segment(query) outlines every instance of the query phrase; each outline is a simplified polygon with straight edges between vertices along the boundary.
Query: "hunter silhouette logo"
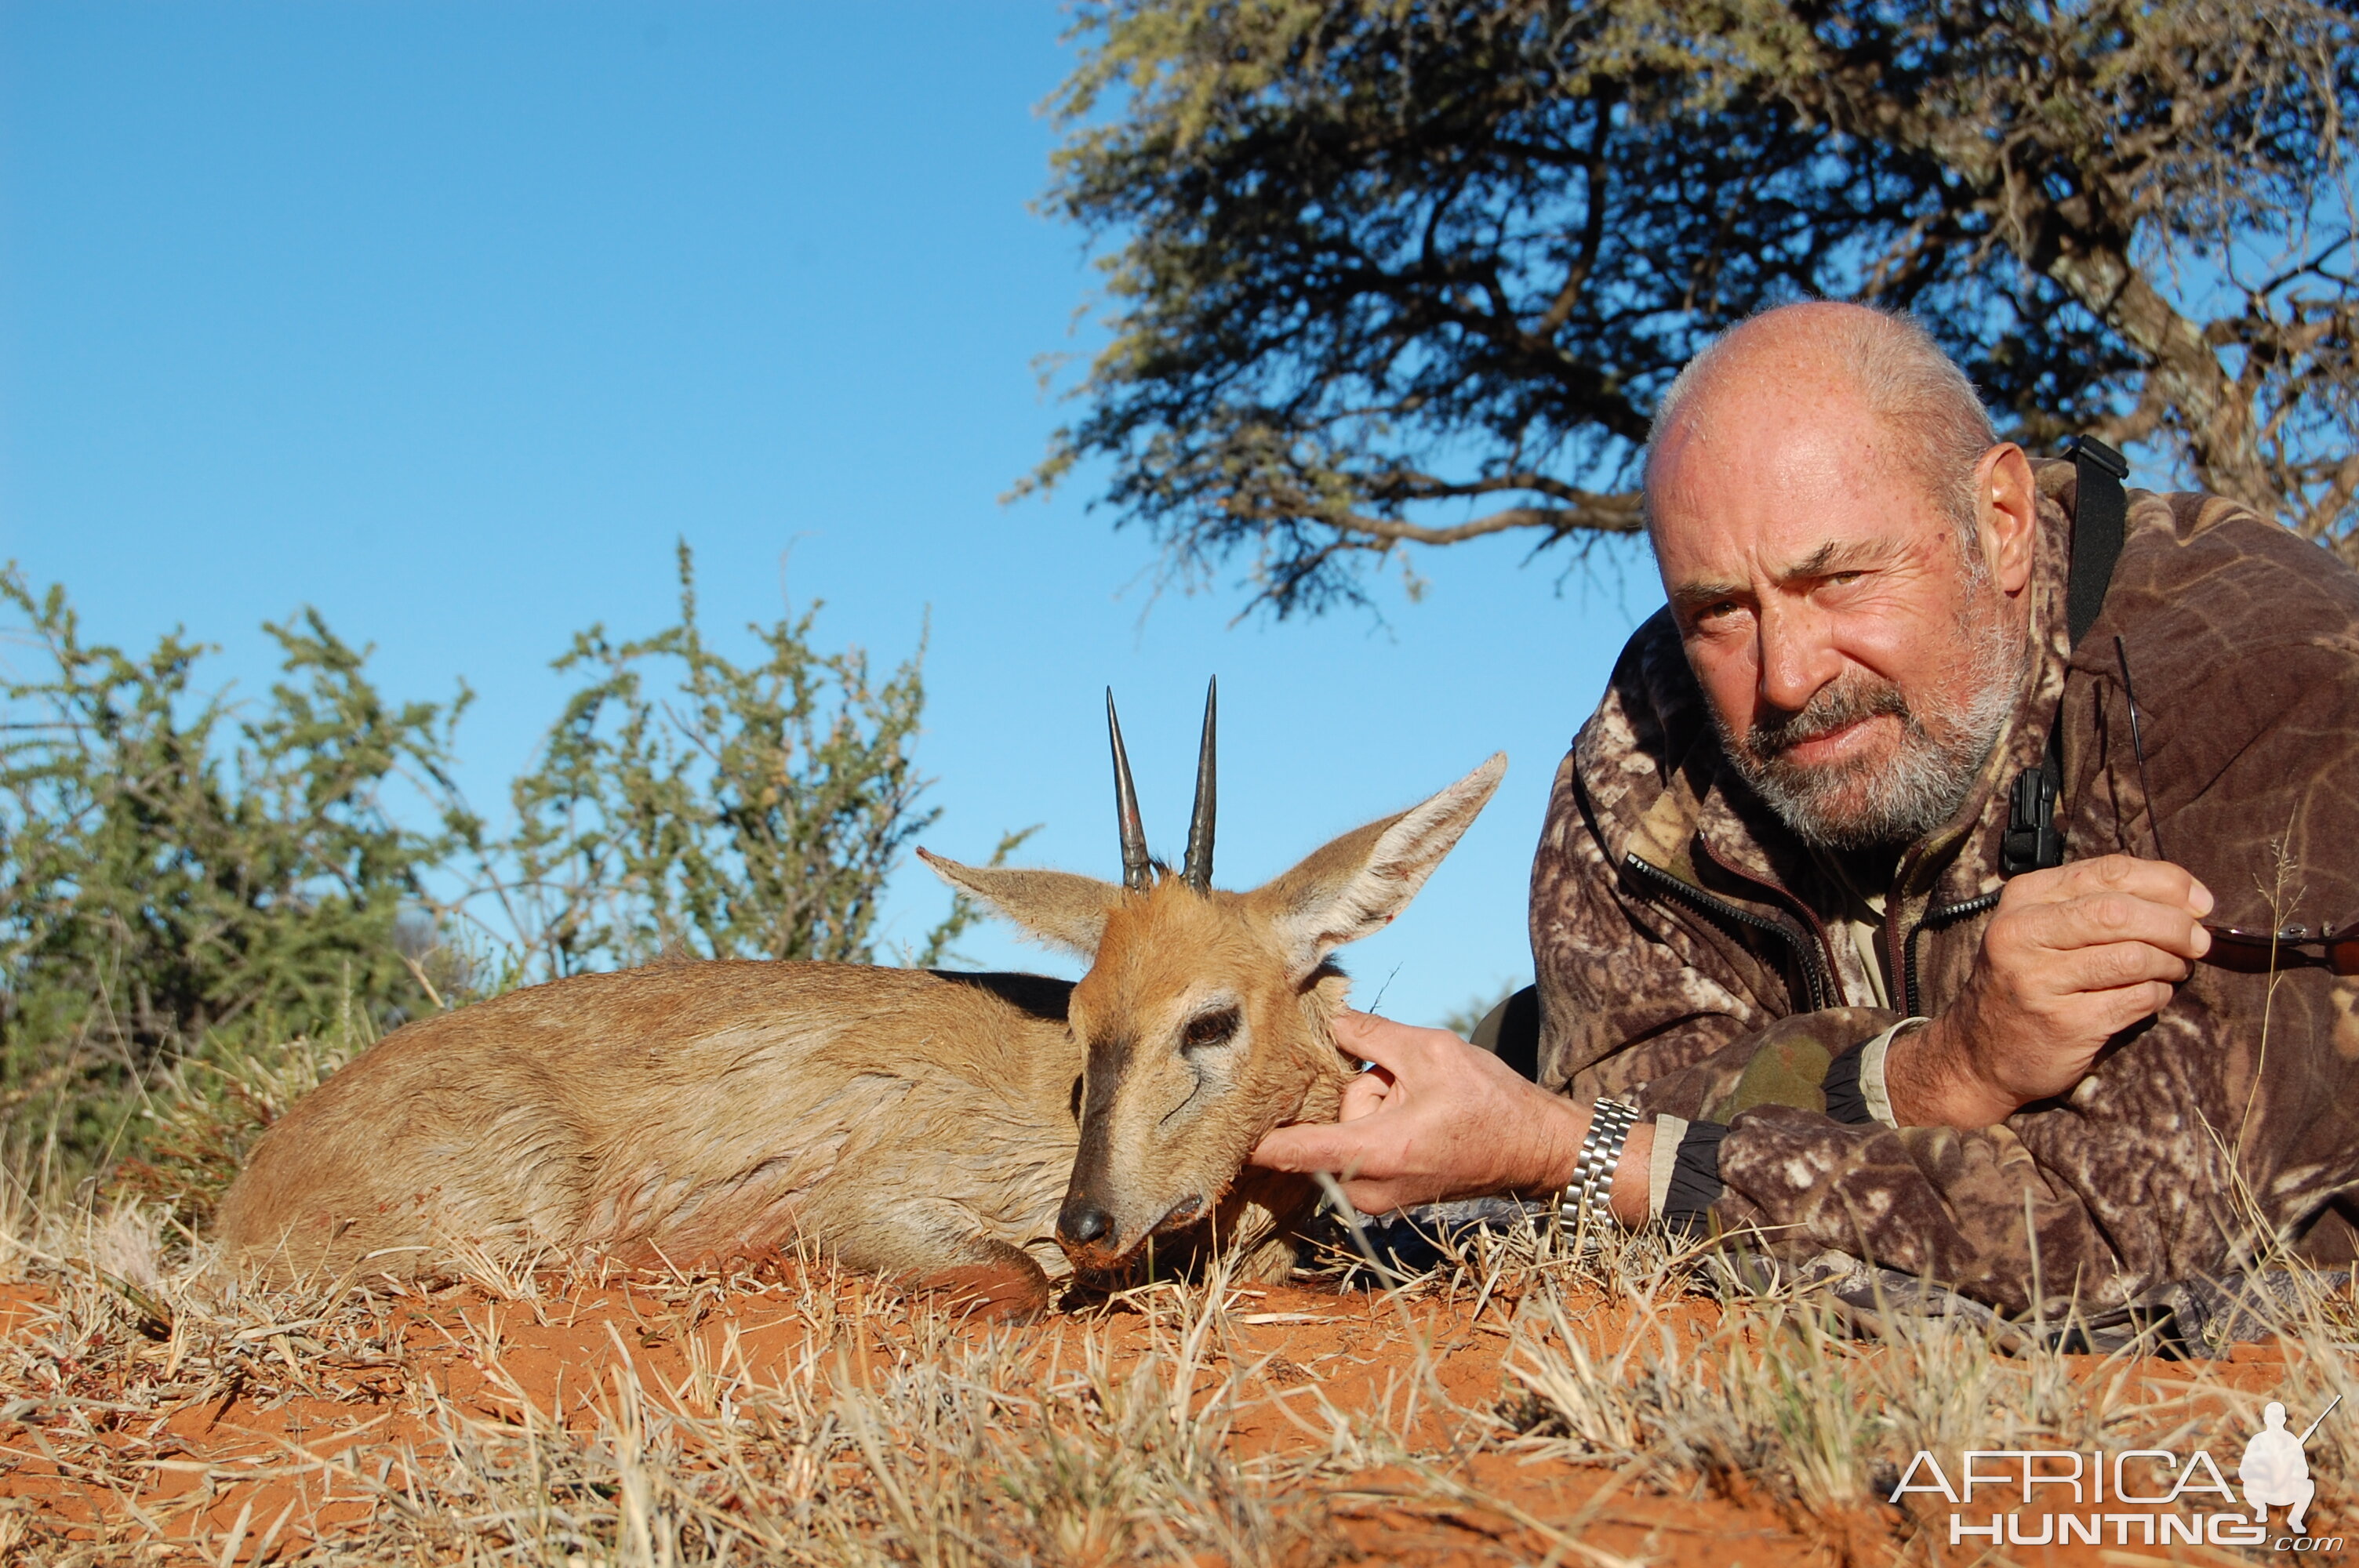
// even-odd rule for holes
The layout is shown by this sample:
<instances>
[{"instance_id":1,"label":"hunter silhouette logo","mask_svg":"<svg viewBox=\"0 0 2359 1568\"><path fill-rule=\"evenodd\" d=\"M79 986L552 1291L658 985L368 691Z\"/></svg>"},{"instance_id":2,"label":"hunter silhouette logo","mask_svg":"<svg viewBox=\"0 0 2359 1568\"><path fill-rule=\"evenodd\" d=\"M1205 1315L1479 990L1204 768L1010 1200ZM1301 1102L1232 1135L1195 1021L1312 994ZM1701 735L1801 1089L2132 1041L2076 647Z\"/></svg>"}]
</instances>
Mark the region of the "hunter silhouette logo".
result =
<instances>
[{"instance_id":1,"label":"hunter silhouette logo","mask_svg":"<svg viewBox=\"0 0 2359 1568\"><path fill-rule=\"evenodd\" d=\"M1951 1505L1946 1530L1951 1546L1986 1542L1992 1547L2063 1544L2169 1546L2173 1544L2260 1547L2282 1553L2342 1552L2343 1537L2311 1537L2305 1527L2316 1491L2304 1446L2342 1401L2339 1395L2299 1435L2288 1429L2286 1407L2274 1400L2264 1407L2262 1428L2246 1442L2237 1471L2243 1499L2207 1450L1968 1450L1956 1456L1957 1482L1930 1451L1918 1451L1886 1498L1897 1505L1909 1494L1932 1494ZM2273 1535L2267 1524L2271 1509L2284 1509L2280 1534Z\"/></svg>"},{"instance_id":2,"label":"hunter silhouette logo","mask_svg":"<svg viewBox=\"0 0 2359 1568\"><path fill-rule=\"evenodd\" d=\"M2256 1523L2266 1523L2268 1510L2275 1506L2288 1509L2283 1527L2299 1536L2305 1532L2304 1515L2315 1495L2316 1486L2309 1475L2305 1448L2307 1442L2341 1400L2340 1394L2298 1438L2286 1429L2286 1411L2283 1403L2272 1400L2264 1408L2264 1428L2247 1442L2238 1471Z\"/></svg>"}]
</instances>

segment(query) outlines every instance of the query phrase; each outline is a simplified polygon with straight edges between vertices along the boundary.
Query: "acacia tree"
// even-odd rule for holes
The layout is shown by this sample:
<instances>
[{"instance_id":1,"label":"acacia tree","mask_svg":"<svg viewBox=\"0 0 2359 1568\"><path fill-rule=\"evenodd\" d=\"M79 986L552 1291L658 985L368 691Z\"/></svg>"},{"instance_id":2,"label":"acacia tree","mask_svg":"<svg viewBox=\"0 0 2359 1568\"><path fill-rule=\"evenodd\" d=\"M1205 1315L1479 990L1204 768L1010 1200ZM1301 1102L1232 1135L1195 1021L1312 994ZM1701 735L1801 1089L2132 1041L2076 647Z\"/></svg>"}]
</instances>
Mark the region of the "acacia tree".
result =
<instances>
[{"instance_id":1,"label":"acacia tree","mask_svg":"<svg viewBox=\"0 0 2359 1568\"><path fill-rule=\"evenodd\" d=\"M1108 342L1075 391L1086 409L1021 489L1053 483L1085 458L1110 460L1109 502L1158 536L1170 566L1192 578L1241 555L1257 601L1283 614L1362 595L1367 568L1415 545L1519 531L1543 546L1636 530L1635 466L1655 398L1703 340L1761 308L1804 297L1856 297L1917 312L1974 376L2010 435L2038 448L2076 429L2159 447L2192 478L2359 560L2359 297L2348 153L2359 96L2359 44L2347 6L2299 0L1102 0L1082 10L1082 60L1055 103L1065 131L1048 205L1106 243Z\"/></svg>"}]
</instances>

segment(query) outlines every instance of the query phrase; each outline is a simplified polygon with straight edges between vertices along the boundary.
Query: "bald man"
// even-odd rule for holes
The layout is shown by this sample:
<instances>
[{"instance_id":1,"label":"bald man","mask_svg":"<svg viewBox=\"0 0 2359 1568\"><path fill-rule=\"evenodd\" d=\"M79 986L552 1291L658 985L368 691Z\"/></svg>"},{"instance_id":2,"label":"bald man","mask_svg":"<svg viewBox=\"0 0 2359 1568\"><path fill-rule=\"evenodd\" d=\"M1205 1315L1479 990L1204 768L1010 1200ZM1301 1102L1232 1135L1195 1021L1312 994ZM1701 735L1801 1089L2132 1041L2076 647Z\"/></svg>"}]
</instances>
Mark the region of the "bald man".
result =
<instances>
[{"instance_id":1,"label":"bald man","mask_svg":"<svg viewBox=\"0 0 2359 1568\"><path fill-rule=\"evenodd\" d=\"M1270 1167L1339 1171L1363 1210L1501 1192L1554 1197L1591 1174L1593 1200L1623 1220L1740 1231L1799 1259L1834 1251L1912 1273L2010 1312L2073 1302L2091 1312L2285 1254L2346 1262L2359 1250L2359 940L2333 942L2359 921L2359 578L2321 549L2218 496L2128 492L2125 537L2095 622L2073 643L2065 610L2077 496L2075 470L1998 440L1967 379L1913 322L1856 307L1817 303L1771 311L1727 335L1686 369L1661 403L1645 474L1649 529L1669 603L1636 633L1558 774L1531 882L1538 1022L1535 1085L1451 1034L1353 1015L1341 1037L1380 1067L1355 1085L1339 1125L1279 1129L1256 1152ZM2023 870L2003 854L2014 806L2054 735L2062 864Z\"/></svg>"}]
</instances>

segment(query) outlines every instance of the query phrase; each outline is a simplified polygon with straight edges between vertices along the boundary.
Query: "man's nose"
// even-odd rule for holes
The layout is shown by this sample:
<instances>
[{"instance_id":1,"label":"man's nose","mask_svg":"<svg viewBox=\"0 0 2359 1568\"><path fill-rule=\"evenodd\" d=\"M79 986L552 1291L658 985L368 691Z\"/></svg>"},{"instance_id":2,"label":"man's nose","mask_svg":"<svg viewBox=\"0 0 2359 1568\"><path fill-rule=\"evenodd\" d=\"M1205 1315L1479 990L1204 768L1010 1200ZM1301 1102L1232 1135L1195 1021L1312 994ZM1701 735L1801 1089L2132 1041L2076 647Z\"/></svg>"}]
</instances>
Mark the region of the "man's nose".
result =
<instances>
[{"instance_id":1,"label":"man's nose","mask_svg":"<svg viewBox=\"0 0 2359 1568\"><path fill-rule=\"evenodd\" d=\"M1758 617L1758 695L1765 705L1783 712L1799 712L1819 691L1839 676L1842 662L1820 618L1802 610L1775 603L1764 606Z\"/></svg>"}]
</instances>

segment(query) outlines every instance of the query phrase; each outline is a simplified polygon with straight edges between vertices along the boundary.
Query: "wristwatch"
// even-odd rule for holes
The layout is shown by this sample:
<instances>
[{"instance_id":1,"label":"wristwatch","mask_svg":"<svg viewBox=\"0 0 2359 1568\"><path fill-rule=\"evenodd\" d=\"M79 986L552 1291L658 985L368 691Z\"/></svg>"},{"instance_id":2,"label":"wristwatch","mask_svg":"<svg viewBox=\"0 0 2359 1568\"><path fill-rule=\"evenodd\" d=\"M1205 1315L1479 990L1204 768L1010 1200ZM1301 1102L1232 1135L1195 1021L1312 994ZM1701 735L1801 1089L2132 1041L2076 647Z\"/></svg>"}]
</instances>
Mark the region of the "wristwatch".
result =
<instances>
[{"instance_id":1,"label":"wristwatch","mask_svg":"<svg viewBox=\"0 0 2359 1568\"><path fill-rule=\"evenodd\" d=\"M1591 1124L1578 1152L1571 1178L1559 1197L1560 1224L1577 1227L1593 1206L1603 1213L1629 1132L1643 1114L1635 1106L1611 1098L1599 1099L1593 1108Z\"/></svg>"}]
</instances>

